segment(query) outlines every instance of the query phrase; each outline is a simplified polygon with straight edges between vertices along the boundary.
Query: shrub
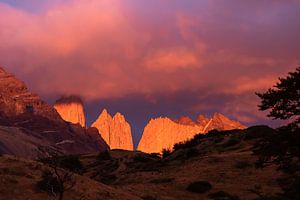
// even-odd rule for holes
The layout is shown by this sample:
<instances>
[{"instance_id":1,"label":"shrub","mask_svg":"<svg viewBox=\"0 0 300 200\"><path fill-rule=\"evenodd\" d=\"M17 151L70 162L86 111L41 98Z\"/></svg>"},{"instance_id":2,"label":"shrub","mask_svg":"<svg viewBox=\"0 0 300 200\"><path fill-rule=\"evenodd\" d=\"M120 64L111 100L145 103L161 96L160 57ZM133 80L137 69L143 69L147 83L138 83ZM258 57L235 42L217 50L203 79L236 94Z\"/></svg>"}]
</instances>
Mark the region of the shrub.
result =
<instances>
[{"instance_id":1,"label":"shrub","mask_svg":"<svg viewBox=\"0 0 300 200\"><path fill-rule=\"evenodd\" d=\"M175 151L180 150L178 149L182 149L194 147L198 145L199 143L200 145L201 140L207 137L205 136L207 135L201 134L196 134L192 139L184 141L185 142L181 142L174 144L173 149Z\"/></svg>"},{"instance_id":2,"label":"shrub","mask_svg":"<svg viewBox=\"0 0 300 200\"><path fill-rule=\"evenodd\" d=\"M76 173L82 173L84 169L83 170L83 166L79 158L79 156L75 155L68 155L70 156L66 156L60 157L60 165L59 163L60 167L61 167L65 169L69 170Z\"/></svg>"},{"instance_id":3,"label":"shrub","mask_svg":"<svg viewBox=\"0 0 300 200\"><path fill-rule=\"evenodd\" d=\"M55 155L44 160L45 164L47 164L51 171L47 170L43 172L41 179L42 180L37 183L38 188L41 190L46 191L55 198L59 195L57 199L62 200L65 192L71 189L75 186L76 182L76 180L73 173L59 168L60 166L64 166L62 160L65 161L68 159L61 159L66 157L59 157ZM74 167L72 162L70 166Z\"/></svg>"},{"instance_id":4,"label":"shrub","mask_svg":"<svg viewBox=\"0 0 300 200\"><path fill-rule=\"evenodd\" d=\"M185 148L185 143L184 142L180 142L175 144L174 143L173 150L173 151L177 151L177 150Z\"/></svg>"},{"instance_id":5,"label":"shrub","mask_svg":"<svg viewBox=\"0 0 300 200\"><path fill-rule=\"evenodd\" d=\"M191 148L187 150L186 154L185 154L187 159L190 158L197 156L199 153L199 151L195 148Z\"/></svg>"},{"instance_id":6,"label":"shrub","mask_svg":"<svg viewBox=\"0 0 300 200\"><path fill-rule=\"evenodd\" d=\"M81 174L84 170L83 166L80 160L78 155L66 155L64 156L54 156L42 159L40 161L46 164L53 164L57 166L73 172Z\"/></svg>"},{"instance_id":7,"label":"shrub","mask_svg":"<svg viewBox=\"0 0 300 200\"><path fill-rule=\"evenodd\" d=\"M276 134L276 130L273 129L267 126L254 126L246 129L245 132L244 140L252 140L264 138L269 137L275 134Z\"/></svg>"},{"instance_id":8,"label":"shrub","mask_svg":"<svg viewBox=\"0 0 300 200\"><path fill-rule=\"evenodd\" d=\"M219 192L212 193L208 195L209 198L215 200L240 200L240 198L238 196L234 195L232 195L223 191L217 191Z\"/></svg>"},{"instance_id":9,"label":"shrub","mask_svg":"<svg viewBox=\"0 0 300 200\"><path fill-rule=\"evenodd\" d=\"M299 192L300 184L300 177L298 176L294 176L292 175L285 178L279 179L279 184L281 187L283 191L283 193L284 194L280 195L286 199L300 199L300 190Z\"/></svg>"},{"instance_id":10,"label":"shrub","mask_svg":"<svg viewBox=\"0 0 300 200\"><path fill-rule=\"evenodd\" d=\"M221 132L215 129L214 129L210 131L205 135L208 137L217 136L221 135Z\"/></svg>"},{"instance_id":11,"label":"shrub","mask_svg":"<svg viewBox=\"0 0 300 200\"><path fill-rule=\"evenodd\" d=\"M138 154L134 156L133 160L136 162L143 162L144 163L153 161L153 159L150 155L144 154Z\"/></svg>"},{"instance_id":12,"label":"shrub","mask_svg":"<svg viewBox=\"0 0 300 200\"><path fill-rule=\"evenodd\" d=\"M240 140L239 139L234 137L231 137L227 140L229 141L227 141L222 145L224 148L231 147L240 143Z\"/></svg>"},{"instance_id":13,"label":"shrub","mask_svg":"<svg viewBox=\"0 0 300 200\"><path fill-rule=\"evenodd\" d=\"M237 163L236 161L235 167L239 169L244 169L249 167L252 165L247 161L238 161Z\"/></svg>"},{"instance_id":14,"label":"shrub","mask_svg":"<svg viewBox=\"0 0 300 200\"><path fill-rule=\"evenodd\" d=\"M201 140L207 137L205 136L207 135L201 134L196 134L193 138L193 140Z\"/></svg>"},{"instance_id":15,"label":"shrub","mask_svg":"<svg viewBox=\"0 0 300 200\"><path fill-rule=\"evenodd\" d=\"M166 158L171 155L171 151L168 149L163 149L162 152L162 158Z\"/></svg>"},{"instance_id":16,"label":"shrub","mask_svg":"<svg viewBox=\"0 0 300 200\"><path fill-rule=\"evenodd\" d=\"M103 174L100 178L100 182L101 182L108 185L113 183L117 180L117 176L114 174Z\"/></svg>"},{"instance_id":17,"label":"shrub","mask_svg":"<svg viewBox=\"0 0 300 200\"><path fill-rule=\"evenodd\" d=\"M167 183L173 182L175 179L173 178L161 178L159 179L155 179L150 181L150 183L158 184Z\"/></svg>"},{"instance_id":18,"label":"shrub","mask_svg":"<svg viewBox=\"0 0 300 200\"><path fill-rule=\"evenodd\" d=\"M41 179L37 184L38 189L42 191L45 191L56 199L58 193L59 200L62 200L65 192L71 189L75 186L75 179L71 173L65 171L61 171L55 167L53 166L52 165L53 172L47 170L42 173Z\"/></svg>"},{"instance_id":19,"label":"shrub","mask_svg":"<svg viewBox=\"0 0 300 200\"><path fill-rule=\"evenodd\" d=\"M3 174L17 176L26 176L27 174L24 170L23 168L19 167L6 167L4 168L0 168L0 174Z\"/></svg>"},{"instance_id":20,"label":"shrub","mask_svg":"<svg viewBox=\"0 0 300 200\"><path fill-rule=\"evenodd\" d=\"M286 170L284 171L288 172L294 173L295 167L295 166L299 165L293 162L294 158L300 161L300 133L299 135L300 129L294 131L282 128L284 129L278 129L278 133L260 140L255 146L253 152L260 157L259 158L256 163L257 167L263 167L271 163L275 163L279 165L279 169ZM299 171L299 168L296 167L296 170ZM294 170L290 171L292 168Z\"/></svg>"},{"instance_id":21,"label":"shrub","mask_svg":"<svg viewBox=\"0 0 300 200\"><path fill-rule=\"evenodd\" d=\"M151 157L155 159L160 159L161 158L159 153L153 153L149 154L150 156Z\"/></svg>"},{"instance_id":22,"label":"shrub","mask_svg":"<svg viewBox=\"0 0 300 200\"><path fill-rule=\"evenodd\" d=\"M142 199L145 200L155 200L157 199L149 195L145 195L147 196L143 196Z\"/></svg>"},{"instance_id":23,"label":"shrub","mask_svg":"<svg viewBox=\"0 0 300 200\"><path fill-rule=\"evenodd\" d=\"M208 138L215 138L215 142L219 142L224 139L222 138L226 135L231 135L235 134L241 130L234 130L224 131L212 130L205 134L196 134L192 139L174 144L173 149L173 151L178 151L176 150L182 149L191 148L196 146L200 144L203 139ZM233 145L229 143L228 145ZM232 142L234 141L229 141Z\"/></svg>"},{"instance_id":24,"label":"shrub","mask_svg":"<svg viewBox=\"0 0 300 200\"><path fill-rule=\"evenodd\" d=\"M186 189L191 192L198 193L204 193L212 189L212 185L209 182L205 181L196 181L198 182L194 182L190 184L189 185Z\"/></svg>"},{"instance_id":25,"label":"shrub","mask_svg":"<svg viewBox=\"0 0 300 200\"><path fill-rule=\"evenodd\" d=\"M57 177L50 171L47 170L42 173L41 179L37 184L37 186L39 190L48 192L51 195L57 196L55 195L60 192L61 188L60 184Z\"/></svg>"},{"instance_id":26,"label":"shrub","mask_svg":"<svg viewBox=\"0 0 300 200\"><path fill-rule=\"evenodd\" d=\"M285 179L282 179L280 185L283 191L283 193L279 195L282 199L300 199L300 194L299 190L300 182L300 178L299 174L300 168L300 129L291 129L288 127L283 127L278 129L278 133L268 137L266 137L261 140L255 145L254 152L259 157L256 163L256 167L262 168L268 165L273 163L278 165L278 169L286 173L289 177Z\"/></svg>"},{"instance_id":27,"label":"shrub","mask_svg":"<svg viewBox=\"0 0 300 200\"><path fill-rule=\"evenodd\" d=\"M112 159L110 152L107 150L102 152L101 152L98 154L96 159L99 161L110 160Z\"/></svg>"}]
</instances>

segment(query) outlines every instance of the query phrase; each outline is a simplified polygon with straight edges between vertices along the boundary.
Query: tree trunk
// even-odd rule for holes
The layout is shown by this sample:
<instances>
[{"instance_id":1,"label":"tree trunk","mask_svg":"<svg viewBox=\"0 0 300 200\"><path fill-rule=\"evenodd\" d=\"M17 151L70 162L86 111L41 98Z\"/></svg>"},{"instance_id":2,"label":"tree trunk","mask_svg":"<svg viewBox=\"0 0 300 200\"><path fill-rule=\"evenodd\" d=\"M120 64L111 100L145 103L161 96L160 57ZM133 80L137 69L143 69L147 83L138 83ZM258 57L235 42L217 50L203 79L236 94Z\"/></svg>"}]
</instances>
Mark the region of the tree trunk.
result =
<instances>
[{"instance_id":1,"label":"tree trunk","mask_svg":"<svg viewBox=\"0 0 300 200\"><path fill-rule=\"evenodd\" d=\"M59 193L59 200L63 200L64 191L63 193L63 191Z\"/></svg>"}]
</instances>

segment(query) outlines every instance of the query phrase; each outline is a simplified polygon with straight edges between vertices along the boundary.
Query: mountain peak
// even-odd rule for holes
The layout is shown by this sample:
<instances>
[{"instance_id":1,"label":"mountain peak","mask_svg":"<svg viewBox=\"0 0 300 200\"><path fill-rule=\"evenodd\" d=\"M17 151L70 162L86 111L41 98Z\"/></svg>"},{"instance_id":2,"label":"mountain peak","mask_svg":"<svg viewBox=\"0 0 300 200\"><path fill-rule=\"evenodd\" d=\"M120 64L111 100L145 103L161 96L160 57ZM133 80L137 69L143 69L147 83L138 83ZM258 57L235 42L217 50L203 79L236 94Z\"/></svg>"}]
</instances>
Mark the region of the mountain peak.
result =
<instances>
[{"instance_id":1,"label":"mountain peak","mask_svg":"<svg viewBox=\"0 0 300 200\"><path fill-rule=\"evenodd\" d=\"M79 124L83 127L85 127L85 116L83 102L80 97L72 95L73 96L66 96L62 97L56 101L54 107L60 115L64 120L70 122L74 124Z\"/></svg>"},{"instance_id":2,"label":"mountain peak","mask_svg":"<svg viewBox=\"0 0 300 200\"><path fill-rule=\"evenodd\" d=\"M196 125L190 118L186 117L182 118L182 123L179 123L180 120L172 120L166 117L160 117L155 119L151 119L144 129L143 134L138 146L138 150L149 153L160 153L162 149L172 149L175 143L184 141L193 137L197 133L202 133L202 127Z\"/></svg>"},{"instance_id":3,"label":"mountain peak","mask_svg":"<svg viewBox=\"0 0 300 200\"><path fill-rule=\"evenodd\" d=\"M92 125L92 127L94 127L98 129L100 134L110 147L112 149L118 149L133 150L133 144L131 132L131 128L129 124L121 113L117 112L114 116L113 119L106 109L103 109L102 113L100 114L98 118Z\"/></svg>"},{"instance_id":4,"label":"mountain peak","mask_svg":"<svg viewBox=\"0 0 300 200\"><path fill-rule=\"evenodd\" d=\"M98 117L99 118L112 118L112 117L106 108L104 108Z\"/></svg>"},{"instance_id":5,"label":"mountain peak","mask_svg":"<svg viewBox=\"0 0 300 200\"><path fill-rule=\"evenodd\" d=\"M101 113L102 114L106 115L109 114L106 108L104 108Z\"/></svg>"},{"instance_id":6,"label":"mountain peak","mask_svg":"<svg viewBox=\"0 0 300 200\"><path fill-rule=\"evenodd\" d=\"M151 119L149 123L145 127L143 134L137 149L148 153L159 153L163 149L169 148L172 149L175 143L182 142L192 138L195 135L200 133L205 134L211 130L215 129L219 130L223 130L242 129L247 127L242 125L238 122L231 120L223 115L219 113L214 113L213 117L207 118L203 115L198 116L195 123L191 118L184 116L176 120L171 120L166 117L160 117L155 119Z\"/></svg>"},{"instance_id":7,"label":"mountain peak","mask_svg":"<svg viewBox=\"0 0 300 200\"><path fill-rule=\"evenodd\" d=\"M79 96L75 95L72 95L68 96L62 96L60 99L56 100L55 104L70 104L75 103L83 105L83 101L82 100Z\"/></svg>"},{"instance_id":8,"label":"mountain peak","mask_svg":"<svg viewBox=\"0 0 300 200\"><path fill-rule=\"evenodd\" d=\"M118 112L114 115L113 119L116 120L118 120L124 122L126 121L124 115L123 115L119 112Z\"/></svg>"},{"instance_id":9,"label":"mountain peak","mask_svg":"<svg viewBox=\"0 0 300 200\"><path fill-rule=\"evenodd\" d=\"M213 114L213 118L226 118L228 117L224 117L226 116L220 113L216 112Z\"/></svg>"},{"instance_id":10,"label":"mountain peak","mask_svg":"<svg viewBox=\"0 0 300 200\"><path fill-rule=\"evenodd\" d=\"M185 125L195 125L196 124L190 117L186 116L183 116L181 117L176 121L180 124Z\"/></svg>"}]
</instances>

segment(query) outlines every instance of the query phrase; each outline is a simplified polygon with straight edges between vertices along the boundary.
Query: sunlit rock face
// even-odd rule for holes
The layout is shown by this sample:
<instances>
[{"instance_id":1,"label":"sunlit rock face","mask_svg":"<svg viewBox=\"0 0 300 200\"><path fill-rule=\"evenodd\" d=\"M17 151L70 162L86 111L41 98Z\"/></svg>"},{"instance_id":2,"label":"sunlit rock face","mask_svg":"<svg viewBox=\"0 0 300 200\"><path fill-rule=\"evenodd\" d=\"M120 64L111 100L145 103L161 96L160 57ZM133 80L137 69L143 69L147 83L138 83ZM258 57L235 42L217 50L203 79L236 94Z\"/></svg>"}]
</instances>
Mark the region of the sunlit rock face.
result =
<instances>
[{"instance_id":1,"label":"sunlit rock face","mask_svg":"<svg viewBox=\"0 0 300 200\"><path fill-rule=\"evenodd\" d=\"M74 124L79 124L83 127L85 127L85 117L84 108L82 100L78 97L74 96L71 96L67 97L62 97L61 99L57 100L54 106L54 107L60 115L64 120L70 122Z\"/></svg>"},{"instance_id":2,"label":"sunlit rock face","mask_svg":"<svg viewBox=\"0 0 300 200\"><path fill-rule=\"evenodd\" d=\"M248 128L240 123L240 122L232 120L219 113L215 113L212 118L208 121L207 126L205 130L205 132L216 129L217 130L228 130L239 129L243 129Z\"/></svg>"},{"instance_id":3,"label":"sunlit rock face","mask_svg":"<svg viewBox=\"0 0 300 200\"><path fill-rule=\"evenodd\" d=\"M161 118L153 119L149 122L145 128L141 139L138 146L138 150L149 153L160 153L164 149L172 149L176 143L185 141L192 138L197 134L204 134L211 130L223 130L242 129L246 127L235 121L229 119L223 115L216 112L211 118L206 118L205 116L201 115L198 116L195 122L187 117L182 117L177 120L172 120L168 118Z\"/></svg>"},{"instance_id":4,"label":"sunlit rock face","mask_svg":"<svg viewBox=\"0 0 300 200\"><path fill-rule=\"evenodd\" d=\"M39 96L30 92L29 91L23 81L17 79L17 78L0 67L0 111L7 116L17 116L21 114L28 113L42 116L47 118L51 120L61 120L61 118L52 106L47 105L46 103L41 100Z\"/></svg>"},{"instance_id":5,"label":"sunlit rock face","mask_svg":"<svg viewBox=\"0 0 300 200\"><path fill-rule=\"evenodd\" d=\"M109 113L108 113L106 109L104 109L97 119L91 126L97 128L102 137L110 147L112 149L116 149L133 150L133 144L131 132L131 128L129 124L123 115L119 113L116 113L113 118Z\"/></svg>"},{"instance_id":6,"label":"sunlit rock face","mask_svg":"<svg viewBox=\"0 0 300 200\"><path fill-rule=\"evenodd\" d=\"M174 144L181 141L184 141L193 137L197 133L202 133L203 128L200 126L195 125L195 126L181 124L174 121L168 118L158 118L156 119L152 119L147 125L144 130L143 135L140 141L138 146L138 150L149 153L160 153L164 149L172 149Z\"/></svg>"}]
</instances>

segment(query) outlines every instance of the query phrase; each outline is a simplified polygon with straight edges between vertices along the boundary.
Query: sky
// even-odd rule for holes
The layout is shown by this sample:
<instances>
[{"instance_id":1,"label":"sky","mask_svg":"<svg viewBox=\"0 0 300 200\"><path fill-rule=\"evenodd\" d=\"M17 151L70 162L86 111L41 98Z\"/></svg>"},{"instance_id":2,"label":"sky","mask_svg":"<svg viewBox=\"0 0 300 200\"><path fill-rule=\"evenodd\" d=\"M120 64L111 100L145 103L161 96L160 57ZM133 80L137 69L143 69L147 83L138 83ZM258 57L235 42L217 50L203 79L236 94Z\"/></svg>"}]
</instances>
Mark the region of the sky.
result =
<instances>
[{"instance_id":1,"label":"sky","mask_svg":"<svg viewBox=\"0 0 300 200\"><path fill-rule=\"evenodd\" d=\"M264 91L275 84L280 77L295 69L300 62L300 0L294 0L163 0L12 0L0 0L0 65L24 81L32 91L39 94L45 101L52 103L62 95L80 95L85 103L88 123L92 123L105 107L113 114L118 111L123 113L132 126L135 145L140 138L143 128L152 117L164 116L175 118L184 115L194 118L199 114L211 115L216 111L247 125L266 124L275 127L283 123L267 119L265 112L258 111L259 98L253 93Z\"/></svg>"}]
</instances>

